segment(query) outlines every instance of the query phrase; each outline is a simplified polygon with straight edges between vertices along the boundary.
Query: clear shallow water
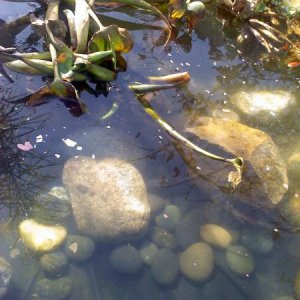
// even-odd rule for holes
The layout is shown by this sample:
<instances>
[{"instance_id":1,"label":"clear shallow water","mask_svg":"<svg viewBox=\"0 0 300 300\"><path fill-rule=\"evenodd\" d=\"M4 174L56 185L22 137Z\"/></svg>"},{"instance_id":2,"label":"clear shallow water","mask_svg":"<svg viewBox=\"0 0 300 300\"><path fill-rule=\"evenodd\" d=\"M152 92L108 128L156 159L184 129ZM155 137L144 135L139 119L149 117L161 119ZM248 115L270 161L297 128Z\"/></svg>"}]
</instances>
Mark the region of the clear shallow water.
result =
<instances>
[{"instance_id":1,"label":"clear shallow water","mask_svg":"<svg viewBox=\"0 0 300 300\"><path fill-rule=\"evenodd\" d=\"M15 170L15 186L3 176L3 190L13 192L18 185L22 188L19 193L4 194L1 215L6 223L10 210L23 218L32 204L31 200L40 189L45 190L54 185L61 185L61 172L64 162L72 156L83 154L101 157L101 146L95 154L88 143L79 143L78 136L93 129L108 133L117 130L126 141L130 141L133 148L139 147L143 151L129 159L135 164L144 165L141 170L150 192L163 198L165 203L177 205L184 216L189 215L197 235L201 224L214 223L226 227L240 235L246 230L259 230L274 242L273 249L266 254L258 254L254 252L255 270L251 276L237 276L228 269L224 261L225 251L214 247L215 265L213 274L207 281L197 284L189 281L181 274L171 286L162 287L153 280L149 266L145 266L137 275L122 275L113 270L108 258L114 246L97 244L95 254L88 262L72 265L71 269L80 279L74 286L86 287L88 296L73 292L69 299L171 299L202 299L206 300L223 299L267 299L274 300L282 296L294 296L294 280L299 267L300 238L296 232L273 230L288 223L274 212L265 212L263 227L255 225L258 212L243 210L254 223L241 222L236 216L233 209L222 202L212 202L206 191L197 186L197 181L191 177L168 136L148 117L126 86L135 81L146 81L146 76L159 75L188 70L193 81L183 87L160 93L153 98L152 104L159 113L179 130L183 129L186 122L198 115L211 115L214 109L231 109L227 95L239 89L280 88L298 94L299 82L296 72L283 71L275 64L260 63L257 57L248 53L240 55L235 47L234 38L236 34L227 29L221 30L221 24L208 14L191 35L182 32L176 42L172 41L167 50L152 45L161 35L161 30L140 29L135 23L153 23L152 17L142 13L127 15L122 9L117 13L105 12L105 16L134 22L130 26L135 38L135 45L132 51L124 56L128 65L127 72L119 73L117 78L111 85L107 94L94 95L84 90L81 94L89 109L87 113L79 117L72 116L64 104L56 99L49 99L48 103L34 108L17 105L14 117L7 122L14 129L1 144L12 161L10 170ZM14 271L20 284L11 287L5 299L32 299L23 291L29 291L35 276L39 276L39 258L22 249L22 245L13 229L7 231L4 225L0 247L1 255L10 258L12 249L20 248L21 254L13 263ZM297 148L299 132L298 118L299 112L298 107L287 121L275 120L268 123L258 123L241 115L242 122L265 131L271 135L285 158ZM12 102L44 84L45 78L30 77L10 72L12 82L4 76L0 76L0 91L2 99ZM33 45L27 37L32 33L32 27L28 26L10 38L8 44L1 41L5 46L14 46L22 50L40 49L42 41L38 38ZM1 7L6 8L1 19L8 21L32 9L33 4L1 1ZM114 101L118 101L120 107L113 116L104 122L99 119L108 111ZM35 146L34 150L18 155L17 144L27 141ZM148 234L143 239L132 244L139 248L143 242L151 240L151 231L155 224L153 217ZM71 217L65 224L70 234L77 233ZM62 141L70 138L83 148L70 148ZM30 176L18 171L19 165L31 170ZM174 252L178 255L183 251L178 240ZM1 162L2 173L8 172L5 163ZM34 186L28 178L36 178ZM194 232L188 229L186 233L193 236ZM42 142L37 142L38 136L42 136ZM290 186L292 191L298 187Z\"/></svg>"}]
</instances>

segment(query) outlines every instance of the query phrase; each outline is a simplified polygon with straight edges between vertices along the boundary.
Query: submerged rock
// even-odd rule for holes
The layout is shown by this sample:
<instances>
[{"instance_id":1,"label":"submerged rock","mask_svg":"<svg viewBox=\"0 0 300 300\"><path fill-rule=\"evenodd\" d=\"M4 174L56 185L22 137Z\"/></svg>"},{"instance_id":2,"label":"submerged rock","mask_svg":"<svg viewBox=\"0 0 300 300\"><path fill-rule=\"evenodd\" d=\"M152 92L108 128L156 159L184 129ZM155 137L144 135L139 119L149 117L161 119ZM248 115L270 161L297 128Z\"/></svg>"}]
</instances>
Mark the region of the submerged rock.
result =
<instances>
[{"instance_id":1,"label":"submerged rock","mask_svg":"<svg viewBox=\"0 0 300 300\"><path fill-rule=\"evenodd\" d=\"M285 116L292 111L296 104L296 100L294 96L288 92L281 90L266 91L244 91L236 93L230 97L230 101L241 111L245 114L252 117L262 121L266 121L272 119L280 117Z\"/></svg>"},{"instance_id":2,"label":"submerged rock","mask_svg":"<svg viewBox=\"0 0 300 300\"><path fill-rule=\"evenodd\" d=\"M173 231L175 228L181 217L181 213L178 207L174 205L170 205L166 206L163 212L155 218L155 222L158 226L163 228L169 231Z\"/></svg>"},{"instance_id":3,"label":"submerged rock","mask_svg":"<svg viewBox=\"0 0 300 300\"><path fill-rule=\"evenodd\" d=\"M154 279L158 284L163 285L168 285L174 282L179 274L178 260L177 257L170 249L163 248L158 250L153 260L153 262L151 266L151 273Z\"/></svg>"},{"instance_id":4,"label":"submerged rock","mask_svg":"<svg viewBox=\"0 0 300 300\"><path fill-rule=\"evenodd\" d=\"M6 295L11 279L12 275L12 268L9 262L7 262L4 258L0 256L0 299Z\"/></svg>"},{"instance_id":5,"label":"submerged rock","mask_svg":"<svg viewBox=\"0 0 300 300\"><path fill-rule=\"evenodd\" d=\"M137 249L134 247L130 245L123 245L113 250L110 256L110 261L112 265L115 270L121 273L133 274L138 272L141 269L142 265L142 260Z\"/></svg>"},{"instance_id":6,"label":"submerged rock","mask_svg":"<svg viewBox=\"0 0 300 300\"><path fill-rule=\"evenodd\" d=\"M37 196L36 200L31 212L32 216L37 220L41 220L43 222L57 222L61 221L66 218L71 214L71 204L65 189L62 187L53 187L49 193L44 193Z\"/></svg>"},{"instance_id":7,"label":"submerged rock","mask_svg":"<svg viewBox=\"0 0 300 300\"><path fill-rule=\"evenodd\" d=\"M228 189L229 184L228 179L228 175L235 169L230 165L196 154L184 149L179 149L184 159L194 173L202 175L198 182L206 187L211 188L212 193L216 191L216 186L228 191L231 198L262 208L264 207L268 208L273 207L282 200L288 188L288 183L286 166L276 146L269 135L262 131L242 124L234 121L218 119L214 119L207 117L200 117L194 126L191 126L186 130L211 144L217 145L222 151L221 155L229 158L237 156L244 158L245 170L243 176L242 181L234 192ZM214 149L214 152L221 152Z\"/></svg>"},{"instance_id":8,"label":"submerged rock","mask_svg":"<svg viewBox=\"0 0 300 300\"><path fill-rule=\"evenodd\" d=\"M144 181L141 175L135 167L125 161L118 159L95 160L87 157L80 157L68 160L65 165L63 171L63 182L70 195L74 217L79 230L83 233L101 241L110 242L122 242L134 239L140 237L147 229L150 216L150 207Z\"/></svg>"},{"instance_id":9,"label":"submerged rock","mask_svg":"<svg viewBox=\"0 0 300 300\"><path fill-rule=\"evenodd\" d=\"M94 252L95 248L95 244L94 241L87 237L78 235L69 235L66 241L64 246L64 250L66 254L70 259L75 261L82 262L90 258Z\"/></svg>"},{"instance_id":10,"label":"submerged rock","mask_svg":"<svg viewBox=\"0 0 300 300\"><path fill-rule=\"evenodd\" d=\"M40 262L42 268L48 275L53 276L60 276L66 272L68 265L68 259L66 255L61 251L56 251L54 252L45 254L41 257Z\"/></svg>"},{"instance_id":11,"label":"submerged rock","mask_svg":"<svg viewBox=\"0 0 300 300\"><path fill-rule=\"evenodd\" d=\"M214 255L212 250L210 246L205 243L200 242L192 245L182 253L179 258L179 264L181 272L189 279L193 281L200 282L208 279L212 274L214 267Z\"/></svg>"},{"instance_id":12,"label":"submerged rock","mask_svg":"<svg viewBox=\"0 0 300 300\"><path fill-rule=\"evenodd\" d=\"M247 229L242 232L242 240L245 245L246 246L251 250L259 254L266 254L273 250L274 244L274 242L271 233L264 232L262 229L255 229L257 230L251 229Z\"/></svg>"},{"instance_id":13,"label":"submerged rock","mask_svg":"<svg viewBox=\"0 0 300 300\"><path fill-rule=\"evenodd\" d=\"M66 277L62 277L57 279L53 279L43 278L38 281L35 288L31 299L52 300L63 300L68 298L72 291L72 283L70 279Z\"/></svg>"},{"instance_id":14,"label":"submerged rock","mask_svg":"<svg viewBox=\"0 0 300 300\"><path fill-rule=\"evenodd\" d=\"M203 240L212 245L215 246L223 248L227 248L231 243L233 238L228 230L218 225L214 224L206 224L200 227L200 235L203 239Z\"/></svg>"},{"instance_id":15,"label":"submerged rock","mask_svg":"<svg viewBox=\"0 0 300 300\"><path fill-rule=\"evenodd\" d=\"M163 228L157 227L159 226L154 226L151 231L151 238L154 243L160 248L167 248L174 249L176 246L176 241L174 235Z\"/></svg>"},{"instance_id":16,"label":"submerged rock","mask_svg":"<svg viewBox=\"0 0 300 300\"><path fill-rule=\"evenodd\" d=\"M289 178L295 181L295 183L298 183L300 176L300 152L295 152L290 155L287 161L288 167L288 172Z\"/></svg>"},{"instance_id":17,"label":"submerged rock","mask_svg":"<svg viewBox=\"0 0 300 300\"><path fill-rule=\"evenodd\" d=\"M19 225L19 230L20 236L25 246L36 252L48 252L52 251L57 248L63 243L67 236L67 230L62 226L57 225L51 226L44 225L39 223L32 219L28 219L23 221Z\"/></svg>"},{"instance_id":18,"label":"submerged rock","mask_svg":"<svg viewBox=\"0 0 300 300\"><path fill-rule=\"evenodd\" d=\"M156 254L158 250L158 248L154 243L148 242L144 244L143 244L141 248L139 250L140 255L145 265L151 265Z\"/></svg>"},{"instance_id":19,"label":"submerged rock","mask_svg":"<svg viewBox=\"0 0 300 300\"><path fill-rule=\"evenodd\" d=\"M254 263L254 259L252 255L249 251L248 249L243 246L237 245L232 245L227 248L226 253L226 258L229 268L234 272L240 275L244 275L247 276L251 274L254 270L255 265Z\"/></svg>"}]
</instances>

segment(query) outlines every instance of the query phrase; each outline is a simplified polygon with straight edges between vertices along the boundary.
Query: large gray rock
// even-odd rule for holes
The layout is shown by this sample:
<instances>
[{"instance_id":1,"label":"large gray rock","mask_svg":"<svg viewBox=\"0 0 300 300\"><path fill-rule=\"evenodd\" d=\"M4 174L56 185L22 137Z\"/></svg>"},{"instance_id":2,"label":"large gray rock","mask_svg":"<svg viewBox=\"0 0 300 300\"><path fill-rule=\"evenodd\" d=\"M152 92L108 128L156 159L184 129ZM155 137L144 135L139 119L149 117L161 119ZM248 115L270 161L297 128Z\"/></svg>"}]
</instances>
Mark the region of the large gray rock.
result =
<instances>
[{"instance_id":1,"label":"large gray rock","mask_svg":"<svg viewBox=\"0 0 300 300\"><path fill-rule=\"evenodd\" d=\"M242 180L237 189L233 192L229 188L228 175L235 170L231 164L222 163L184 149L180 149L180 152L194 174L201 175L198 182L206 187L210 187L213 194L216 190L216 185L223 191L227 189L230 197L254 206L262 208L272 207L282 200L288 188L288 183L286 166L276 146L269 135L262 131L231 120L214 119L207 117L199 117L195 123L187 128L187 132L195 135L210 145L218 145L209 149L231 159L236 156L243 157L245 164L245 169ZM195 139L196 143L200 143Z\"/></svg>"},{"instance_id":2,"label":"large gray rock","mask_svg":"<svg viewBox=\"0 0 300 300\"><path fill-rule=\"evenodd\" d=\"M12 268L10 264L4 258L0 256L0 299L5 295L8 289L8 287L10 283L12 275Z\"/></svg>"},{"instance_id":3,"label":"large gray rock","mask_svg":"<svg viewBox=\"0 0 300 300\"><path fill-rule=\"evenodd\" d=\"M147 229L150 216L150 207L147 195L145 184L141 175L135 167L125 161L118 159L106 159L98 161L87 157L81 157L68 160L65 165L63 171L63 182L70 195L74 217L79 230L83 233L101 241L110 242L123 242L140 237Z\"/></svg>"}]
</instances>

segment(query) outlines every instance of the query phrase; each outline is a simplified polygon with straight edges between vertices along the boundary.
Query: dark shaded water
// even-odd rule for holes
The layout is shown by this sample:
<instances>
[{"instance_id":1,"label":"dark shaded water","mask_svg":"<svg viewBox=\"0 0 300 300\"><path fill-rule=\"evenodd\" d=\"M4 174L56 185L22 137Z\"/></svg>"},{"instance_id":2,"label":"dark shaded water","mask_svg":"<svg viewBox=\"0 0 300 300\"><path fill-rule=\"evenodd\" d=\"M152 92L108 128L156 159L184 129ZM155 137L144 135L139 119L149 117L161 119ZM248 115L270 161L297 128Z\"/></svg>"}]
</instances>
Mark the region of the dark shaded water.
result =
<instances>
[{"instance_id":1,"label":"dark shaded water","mask_svg":"<svg viewBox=\"0 0 300 300\"><path fill-rule=\"evenodd\" d=\"M298 96L299 82L297 71L291 72L284 70L276 63L261 63L256 53L258 49L253 45L251 53L240 54L235 45L236 32L225 27L209 13L191 34L183 32L164 49L155 45L161 34L161 30L147 28L147 24L155 23L155 17L139 12L121 10L117 12L99 11L99 15L106 22L122 19L121 25L131 29L135 39L134 49L125 56L128 66L127 72L119 73L117 79L97 93L95 84L90 83L90 90L84 89L80 95L88 107L88 113L75 118L64 103L54 98L42 105L33 108L14 102L44 84L45 78L26 76L8 71L8 77L0 75L0 91L2 102L9 103L3 106L1 118L7 127L0 136L1 155L9 158L9 165L3 157L0 162L3 195L1 209L3 224L7 223L10 213L20 218L29 213L35 195L40 191L47 191L52 185L61 185L61 173L64 162L71 157L78 155L101 157L106 150L106 139L117 131L118 140L129 143L134 154L129 160L138 166L143 166L141 170L149 192L161 197L164 205L170 204L175 205L181 210L182 220L189 220L189 226L185 230L189 241L198 242L199 226L208 223L218 224L233 231L239 245L246 230L264 235L264 242L273 245L266 254L253 251L255 270L251 276L239 276L229 270L225 260L225 251L214 247L215 267L212 276L204 282L196 283L189 281L181 273L171 285L161 286L153 280L150 268L145 265L136 275L121 275L113 269L109 261L109 256L114 247L109 245L97 244L94 256L85 263L72 264L71 269L73 284L76 288L68 299L122 300L133 299L203 300L248 299L258 300L295 299L295 279L299 268L300 238L295 230L283 230L279 228L292 228L286 220L282 220L276 212L264 215L263 220L264 226L254 225L257 217L253 211L244 210L253 223L243 222L237 219L233 209L222 202L212 202L206 191L197 186L197 179L191 178L171 139L147 116L127 85L136 81L145 82L146 76L166 74L188 70L192 79L187 85L168 91L157 93L151 102L159 113L180 131L184 129L184 124L198 115L212 115L212 111L227 112L231 109L227 96L241 89L283 89ZM4 300L37 299L29 293L35 280L41 276L38 257L23 249L14 229L1 224L0 254L11 260L14 269L13 282ZM241 122L261 129L270 134L286 158L299 147L299 106L285 122L275 118L266 123L256 122L246 116L240 115ZM44 41L30 26L26 25L13 32L0 33L0 45L13 46L22 51L41 50ZM28 2L10 2L0 0L0 19L4 22L9 22L35 9L39 4ZM144 242L152 241L151 233L155 224L155 214L148 232L142 240L132 244L139 249ZM175 230L176 245L173 250L176 255L180 254L186 246ZM102 122L101 117L108 112L115 101L119 104L119 109L108 119ZM16 145L27 141L33 145L34 149L24 153L19 151ZM77 233L71 217L65 224L70 234ZM88 133L98 131L100 136L99 143L95 145L95 135L89 139ZM65 142L67 138L78 143L75 147L69 147ZM12 258L13 249L19 250L17 258ZM289 187L292 192L297 190L296 184Z\"/></svg>"}]
</instances>

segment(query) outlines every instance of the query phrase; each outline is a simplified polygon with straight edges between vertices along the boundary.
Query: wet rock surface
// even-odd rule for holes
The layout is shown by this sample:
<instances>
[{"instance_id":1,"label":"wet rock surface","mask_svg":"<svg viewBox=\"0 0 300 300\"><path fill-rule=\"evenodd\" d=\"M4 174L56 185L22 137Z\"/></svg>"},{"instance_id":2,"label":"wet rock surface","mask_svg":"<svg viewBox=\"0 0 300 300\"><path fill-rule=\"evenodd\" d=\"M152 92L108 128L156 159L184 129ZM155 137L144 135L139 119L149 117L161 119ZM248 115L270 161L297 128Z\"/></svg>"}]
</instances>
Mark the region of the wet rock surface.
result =
<instances>
[{"instance_id":1,"label":"wet rock surface","mask_svg":"<svg viewBox=\"0 0 300 300\"><path fill-rule=\"evenodd\" d=\"M130 164L120 159L114 159L96 160L86 157L72 158L66 162L63 171L63 182L70 195L75 220L79 230L83 233L101 241L118 243L134 239L140 237L147 229L150 216L150 207L144 181L137 169Z\"/></svg>"},{"instance_id":2,"label":"wet rock surface","mask_svg":"<svg viewBox=\"0 0 300 300\"><path fill-rule=\"evenodd\" d=\"M191 124L186 131L195 135L210 145L217 145L219 149L213 148L212 151L217 152L223 156L230 158L237 156L244 158L245 168L242 181L235 191L230 190L230 197L254 206L261 207L272 207L282 200L288 188L288 183L286 166L276 146L269 135L262 131L242 124L234 121L218 119L214 119L207 117L199 117L192 126ZM235 169L230 165L217 161L180 149L180 152L194 174L201 174L199 181L200 184L211 189L212 195L217 189L228 190L228 174ZM200 141L195 138L194 142Z\"/></svg>"}]
</instances>

